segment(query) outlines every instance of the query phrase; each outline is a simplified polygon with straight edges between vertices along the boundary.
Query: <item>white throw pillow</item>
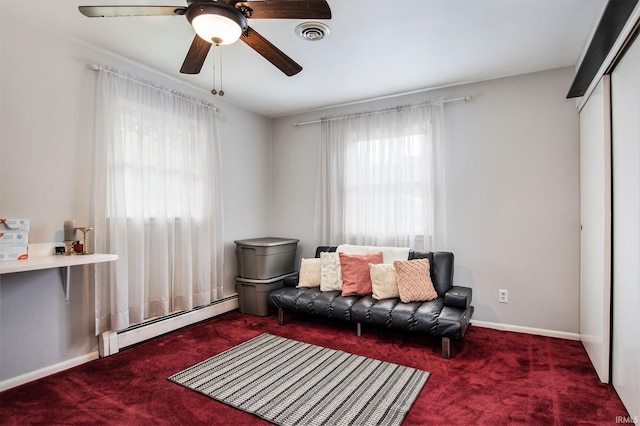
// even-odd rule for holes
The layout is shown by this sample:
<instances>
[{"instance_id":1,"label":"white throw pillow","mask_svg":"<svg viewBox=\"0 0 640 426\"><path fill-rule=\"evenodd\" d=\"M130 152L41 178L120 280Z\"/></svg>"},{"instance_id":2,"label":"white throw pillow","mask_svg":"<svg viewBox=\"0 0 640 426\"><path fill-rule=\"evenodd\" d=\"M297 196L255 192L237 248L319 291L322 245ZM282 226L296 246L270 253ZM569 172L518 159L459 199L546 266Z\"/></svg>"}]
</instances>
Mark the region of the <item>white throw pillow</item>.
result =
<instances>
[{"instance_id":1,"label":"white throw pillow","mask_svg":"<svg viewBox=\"0 0 640 426\"><path fill-rule=\"evenodd\" d=\"M321 259L315 258L303 259L301 260L301 264L299 276L298 288L307 287L316 287L320 286L321 266Z\"/></svg>"},{"instance_id":2,"label":"white throw pillow","mask_svg":"<svg viewBox=\"0 0 640 426\"><path fill-rule=\"evenodd\" d=\"M336 252L340 252L354 254L371 254L379 252L383 252L383 262L387 264L393 264L395 260L403 261L407 261L410 248L406 247L389 247L369 246L365 246L345 244L338 245Z\"/></svg>"},{"instance_id":3,"label":"white throw pillow","mask_svg":"<svg viewBox=\"0 0 640 426\"><path fill-rule=\"evenodd\" d=\"M342 276L339 257L338 253L332 252L320 252L321 267L320 290L323 291L342 290Z\"/></svg>"},{"instance_id":4,"label":"white throw pillow","mask_svg":"<svg viewBox=\"0 0 640 426\"><path fill-rule=\"evenodd\" d=\"M369 264L372 287L372 297L377 300L400 297L397 283L397 277L395 268L393 264L386 264Z\"/></svg>"}]
</instances>

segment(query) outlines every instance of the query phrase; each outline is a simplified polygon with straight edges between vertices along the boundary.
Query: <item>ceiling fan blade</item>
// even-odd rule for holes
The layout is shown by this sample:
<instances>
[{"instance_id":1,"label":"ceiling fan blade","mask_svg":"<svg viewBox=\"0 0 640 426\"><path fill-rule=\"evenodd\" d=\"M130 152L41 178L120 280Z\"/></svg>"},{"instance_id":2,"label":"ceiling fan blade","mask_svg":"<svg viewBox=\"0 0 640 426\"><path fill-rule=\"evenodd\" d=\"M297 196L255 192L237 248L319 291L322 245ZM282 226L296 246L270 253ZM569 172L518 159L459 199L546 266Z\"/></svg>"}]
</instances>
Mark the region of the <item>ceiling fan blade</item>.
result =
<instances>
[{"instance_id":1,"label":"ceiling fan blade","mask_svg":"<svg viewBox=\"0 0 640 426\"><path fill-rule=\"evenodd\" d=\"M331 19L331 11L328 3L324 0L269 0L265 1L236 2L235 7L246 6L254 11L250 18L255 19Z\"/></svg>"},{"instance_id":2,"label":"ceiling fan blade","mask_svg":"<svg viewBox=\"0 0 640 426\"><path fill-rule=\"evenodd\" d=\"M198 74L200 71L205 61L212 44L204 40L197 35L193 38L193 41L180 70L181 73L190 74Z\"/></svg>"},{"instance_id":3,"label":"ceiling fan blade","mask_svg":"<svg viewBox=\"0 0 640 426\"><path fill-rule=\"evenodd\" d=\"M303 68L270 42L253 29L249 27L249 36L244 36L240 39L270 62L288 76L292 76L299 73Z\"/></svg>"},{"instance_id":4,"label":"ceiling fan blade","mask_svg":"<svg viewBox=\"0 0 640 426\"><path fill-rule=\"evenodd\" d=\"M183 15L186 11L186 7L178 6L79 6L79 11L84 15L88 17L115 17L138 16L166 16Z\"/></svg>"}]
</instances>

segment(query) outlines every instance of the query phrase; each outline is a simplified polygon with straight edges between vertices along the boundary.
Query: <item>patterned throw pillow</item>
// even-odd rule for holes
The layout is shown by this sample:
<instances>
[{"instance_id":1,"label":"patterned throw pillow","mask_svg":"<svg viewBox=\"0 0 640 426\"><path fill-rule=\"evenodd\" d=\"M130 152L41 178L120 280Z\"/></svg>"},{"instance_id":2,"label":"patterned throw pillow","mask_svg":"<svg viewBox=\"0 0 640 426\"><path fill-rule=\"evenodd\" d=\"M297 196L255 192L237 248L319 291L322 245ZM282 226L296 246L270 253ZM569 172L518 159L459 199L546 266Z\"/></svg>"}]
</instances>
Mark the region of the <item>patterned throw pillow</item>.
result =
<instances>
[{"instance_id":1,"label":"patterned throw pillow","mask_svg":"<svg viewBox=\"0 0 640 426\"><path fill-rule=\"evenodd\" d=\"M340 261L337 252L321 252L320 255L321 263L321 267L320 290L323 291L342 290L342 283Z\"/></svg>"},{"instance_id":2,"label":"patterned throw pillow","mask_svg":"<svg viewBox=\"0 0 640 426\"><path fill-rule=\"evenodd\" d=\"M361 295L367 295L372 293L369 263L380 264L383 260L382 252L374 254L349 254L340 252L339 255L342 273L343 286L342 287L342 296Z\"/></svg>"},{"instance_id":3,"label":"patterned throw pillow","mask_svg":"<svg viewBox=\"0 0 640 426\"><path fill-rule=\"evenodd\" d=\"M305 287L316 287L320 286L321 270L321 259L315 258L303 259L301 260L301 264L299 276L298 288Z\"/></svg>"},{"instance_id":4,"label":"patterned throw pillow","mask_svg":"<svg viewBox=\"0 0 640 426\"><path fill-rule=\"evenodd\" d=\"M430 273L430 264L428 259L417 259L409 261L395 261L394 266L396 270L398 288L401 301L405 303L415 301L430 301L436 299L438 295L431 280Z\"/></svg>"}]
</instances>

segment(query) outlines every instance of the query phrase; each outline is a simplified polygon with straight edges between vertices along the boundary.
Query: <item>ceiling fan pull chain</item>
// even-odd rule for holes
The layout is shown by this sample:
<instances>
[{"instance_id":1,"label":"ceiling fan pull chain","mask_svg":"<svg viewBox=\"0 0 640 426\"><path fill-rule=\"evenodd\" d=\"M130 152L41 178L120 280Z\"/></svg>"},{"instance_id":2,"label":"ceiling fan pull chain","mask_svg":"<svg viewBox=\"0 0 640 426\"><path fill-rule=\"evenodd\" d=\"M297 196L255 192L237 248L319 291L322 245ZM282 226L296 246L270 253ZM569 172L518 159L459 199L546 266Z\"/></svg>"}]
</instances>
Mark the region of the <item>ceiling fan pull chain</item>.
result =
<instances>
[{"instance_id":1,"label":"ceiling fan pull chain","mask_svg":"<svg viewBox=\"0 0 640 426\"><path fill-rule=\"evenodd\" d=\"M213 56L212 54L213 72L213 87L211 91L212 95L216 95L218 93L215 87L216 87L216 66L215 68L216 47L217 47L214 43Z\"/></svg>"},{"instance_id":2,"label":"ceiling fan pull chain","mask_svg":"<svg viewBox=\"0 0 640 426\"><path fill-rule=\"evenodd\" d=\"M220 61L219 60L220 67L219 65L220 71L220 91L218 92L219 96L224 96L224 92L222 87L223 85L223 77L222 79L223 70L222 51L223 53L222 47L219 47Z\"/></svg>"}]
</instances>

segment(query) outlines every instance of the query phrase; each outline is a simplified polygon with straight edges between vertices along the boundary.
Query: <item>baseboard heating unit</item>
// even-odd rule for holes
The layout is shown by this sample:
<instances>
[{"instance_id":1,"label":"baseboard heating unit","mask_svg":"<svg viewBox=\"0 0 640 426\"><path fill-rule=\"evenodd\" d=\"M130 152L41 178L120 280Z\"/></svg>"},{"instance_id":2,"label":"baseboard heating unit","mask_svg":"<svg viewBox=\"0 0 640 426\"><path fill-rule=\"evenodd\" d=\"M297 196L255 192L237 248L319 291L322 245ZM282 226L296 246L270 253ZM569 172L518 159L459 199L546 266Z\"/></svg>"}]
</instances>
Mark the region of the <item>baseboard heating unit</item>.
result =
<instances>
[{"instance_id":1,"label":"baseboard heating unit","mask_svg":"<svg viewBox=\"0 0 640 426\"><path fill-rule=\"evenodd\" d=\"M179 329L209 319L213 317L239 308L237 296L233 295L223 299L213 302L209 305L184 312L177 313L140 324L118 332L110 331L103 332L99 337L99 351L100 357L105 357L117 353L122 349Z\"/></svg>"}]
</instances>

